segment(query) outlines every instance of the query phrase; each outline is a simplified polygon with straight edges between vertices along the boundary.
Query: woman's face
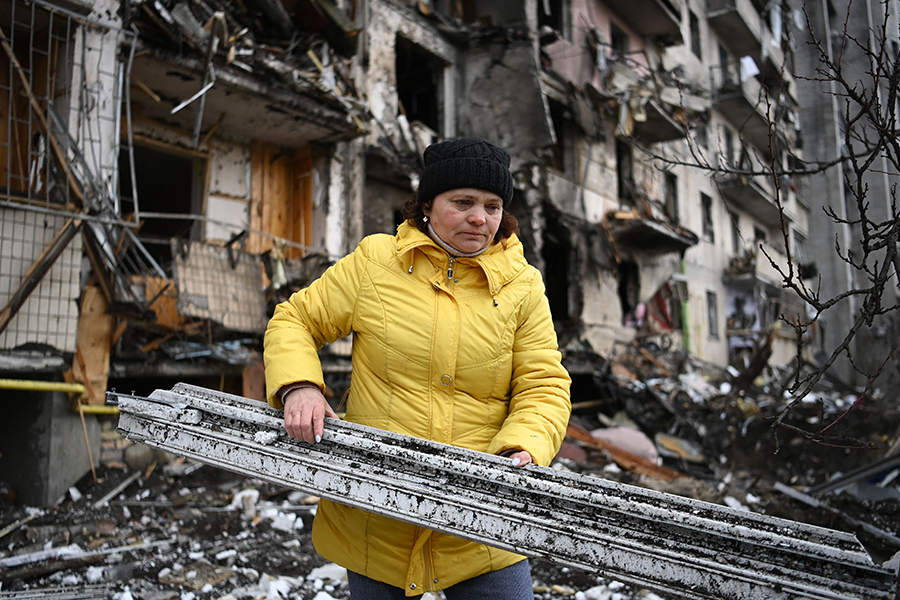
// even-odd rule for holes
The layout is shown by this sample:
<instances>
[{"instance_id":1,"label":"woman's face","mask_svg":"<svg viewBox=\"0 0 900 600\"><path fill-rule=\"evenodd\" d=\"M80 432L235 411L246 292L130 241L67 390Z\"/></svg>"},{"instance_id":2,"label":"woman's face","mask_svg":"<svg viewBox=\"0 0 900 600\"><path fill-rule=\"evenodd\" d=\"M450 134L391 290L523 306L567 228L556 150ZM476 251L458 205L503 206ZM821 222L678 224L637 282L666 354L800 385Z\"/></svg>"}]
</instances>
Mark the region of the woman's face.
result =
<instances>
[{"instance_id":1,"label":"woman's face","mask_svg":"<svg viewBox=\"0 0 900 600\"><path fill-rule=\"evenodd\" d=\"M434 198L431 208L424 211L437 235L447 243L461 251L467 253L480 251L491 243L499 228L503 213L503 201L497 194L488 191L472 188L458 188L441 193Z\"/></svg>"}]
</instances>

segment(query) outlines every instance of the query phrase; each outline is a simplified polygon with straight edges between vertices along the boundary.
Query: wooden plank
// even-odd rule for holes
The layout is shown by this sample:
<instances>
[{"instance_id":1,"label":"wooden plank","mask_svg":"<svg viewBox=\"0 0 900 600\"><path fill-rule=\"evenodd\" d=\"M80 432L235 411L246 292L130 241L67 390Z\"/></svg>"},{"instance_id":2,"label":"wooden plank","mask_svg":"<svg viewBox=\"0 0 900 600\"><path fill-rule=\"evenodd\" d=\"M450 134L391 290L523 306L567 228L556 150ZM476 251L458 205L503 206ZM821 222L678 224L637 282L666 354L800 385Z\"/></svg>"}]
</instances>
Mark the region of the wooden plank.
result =
<instances>
[{"instance_id":1,"label":"wooden plank","mask_svg":"<svg viewBox=\"0 0 900 600\"><path fill-rule=\"evenodd\" d=\"M293 239L293 221L291 174L291 159L289 155L284 155L281 150L274 146L270 146L266 174L265 185L266 185L264 213L267 223L266 231L278 237L286 239ZM272 248L273 242L269 241L266 245L266 249Z\"/></svg>"},{"instance_id":2,"label":"wooden plank","mask_svg":"<svg viewBox=\"0 0 900 600\"><path fill-rule=\"evenodd\" d=\"M104 404L109 372L110 353L115 319L107 313L107 302L102 291L98 286L90 284L83 288L78 325L77 354L81 359L73 361L72 373L75 381L85 385L86 391L82 398L83 402L89 404Z\"/></svg>"},{"instance_id":3,"label":"wooden plank","mask_svg":"<svg viewBox=\"0 0 900 600\"><path fill-rule=\"evenodd\" d=\"M259 360L255 360L244 367L242 375L243 390L242 395L247 398L266 402L265 375L264 364Z\"/></svg>"},{"instance_id":4,"label":"wooden plank","mask_svg":"<svg viewBox=\"0 0 900 600\"><path fill-rule=\"evenodd\" d=\"M311 245L313 216L313 167L312 152L310 148L302 148L286 154L279 147L254 140L251 146L251 181L250 228L299 244ZM251 234L246 250L255 253L262 253L272 249L274 240ZM300 258L304 254L302 249L288 246L284 249L287 258Z\"/></svg>"},{"instance_id":5,"label":"wooden plank","mask_svg":"<svg viewBox=\"0 0 900 600\"><path fill-rule=\"evenodd\" d=\"M177 303L178 297L177 288L173 285L162 291L169 283L165 278L145 276L141 278L144 282L145 293L147 300L157 299L150 307L157 316L157 324L172 329L180 329L186 319L177 311Z\"/></svg>"},{"instance_id":6,"label":"wooden plank","mask_svg":"<svg viewBox=\"0 0 900 600\"><path fill-rule=\"evenodd\" d=\"M593 449L606 451L614 461L621 467L632 472L665 481L686 477L686 475L665 467L659 466L646 459L598 439L572 425L568 425L566 434L570 437Z\"/></svg>"}]
</instances>

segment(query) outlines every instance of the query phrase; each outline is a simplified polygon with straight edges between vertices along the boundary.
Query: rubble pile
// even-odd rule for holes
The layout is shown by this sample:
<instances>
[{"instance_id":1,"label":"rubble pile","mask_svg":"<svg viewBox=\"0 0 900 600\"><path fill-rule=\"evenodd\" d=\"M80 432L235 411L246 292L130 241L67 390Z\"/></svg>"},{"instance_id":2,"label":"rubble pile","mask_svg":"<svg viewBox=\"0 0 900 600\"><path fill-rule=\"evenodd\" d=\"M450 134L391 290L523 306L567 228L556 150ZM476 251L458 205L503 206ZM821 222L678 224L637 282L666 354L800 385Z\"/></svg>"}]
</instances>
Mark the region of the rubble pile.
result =
<instances>
[{"instance_id":1,"label":"rubble pile","mask_svg":"<svg viewBox=\"0 0 900 600\"><path fill-rule=\"evenodd\" d=\"M788 402L779 383L790 374L768 369L743 390L731 386L738 376L657 347L635 345L613 358L570 350L565 357L573 374L573 413L566 442L553 467L857 534L875 562L885 562L900 551L900 459L896 455L900 408L873 391L861 402L846 390L822 388L796 407L789 419L796 429L778 431L779 452L770 423ZM104 458L96 476L88 474L49 510L10 505L0 506L0 598L24 598L38 588L45 594L64 589L78 598L104 597L131 600L282 598L321 600L349 598L344 571L315 554L309 535L317 499L304 493L236 475L116 438L114 419L106 422ZM660 596L600 576L541 560L533 560L535 597L598 600L654 599ZM827 447L808 440L798 432L836 422L849 438L866 441L866 449Z\"/></svg>"}]
</instances>

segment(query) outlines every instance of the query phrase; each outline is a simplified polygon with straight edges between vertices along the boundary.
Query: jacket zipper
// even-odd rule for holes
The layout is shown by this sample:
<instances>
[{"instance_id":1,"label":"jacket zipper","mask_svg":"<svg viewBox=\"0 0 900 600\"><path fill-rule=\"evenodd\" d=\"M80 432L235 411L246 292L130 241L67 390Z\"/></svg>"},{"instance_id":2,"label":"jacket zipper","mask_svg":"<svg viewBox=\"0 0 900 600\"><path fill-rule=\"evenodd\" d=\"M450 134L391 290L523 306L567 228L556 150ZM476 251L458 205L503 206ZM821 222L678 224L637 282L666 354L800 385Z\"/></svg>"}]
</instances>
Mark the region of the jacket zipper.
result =
<instances>
[{"instance_id":1,"label":"jacket zipper","mask_svg":"<svg viewBox=\"0 0 900 600\"><path fill-rule=\"evenodd\" d=\"M432 548L433 532L428 538L423 553L425 577L425 589L428 591L434 591L436 586L435 585L436 581L433 576L432 553Z\"/></svg>"},{"instance_id":2,"label":"jacket zipper","mask_svg":"<svg viewBox=\"0 0 900 600\"><path fill-rule=\"evenodd\" d=\"M447 272L447 278L452 281L453 277L453 273L455 257L451 256L449 258L449 262Z\"/></svg>"}]
</instances>

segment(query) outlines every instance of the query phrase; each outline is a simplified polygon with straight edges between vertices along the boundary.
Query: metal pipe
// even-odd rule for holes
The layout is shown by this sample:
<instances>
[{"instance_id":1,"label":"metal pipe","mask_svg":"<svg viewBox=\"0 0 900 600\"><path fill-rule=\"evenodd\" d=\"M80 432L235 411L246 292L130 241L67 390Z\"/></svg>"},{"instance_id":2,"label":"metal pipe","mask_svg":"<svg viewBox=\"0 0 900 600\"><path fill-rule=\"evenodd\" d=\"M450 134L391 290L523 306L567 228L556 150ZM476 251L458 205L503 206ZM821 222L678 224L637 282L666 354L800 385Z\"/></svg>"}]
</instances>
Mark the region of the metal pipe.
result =
<instances>
[{"instance_id":1,"label":"metal pipe","mask_svg":"<svg viewBox=\"0 0 900 600\"><path fill-rule=\"evenodd\" d=\"M76 394L79 399L85 392L85 386L78 383L57 382L37 380L26 380L0 379L0 389L9 389L29 391L40 391L63 392Z\"/></svg>"},{"instance_id":2,"label":"metal pipe","mask_svg":"<svg viewBox=\"0 0 900 600\"><path fill-rule=\"evenodd\" d=\"M120 411L117 406L90 404L81 404L80 411L86 414L118 415ZM79 410L77 407L73 410Z\"/></svg>"},{"instance_id":3,"label":"metal pipe","mask_svg":"<svg viewBox=\"0 0 900 600\"><path fill-rule=\"evenodd\" d=\"M39 391L62 392L76 395L70 404L70 409L75 412L79 412L78 404L86 390L84 385L79 383L57 382L38 380L26 380L0 379L0 389L10 389L28 391ZM112 415L119 414L118 407L110 405L102 405L82 404L80 410L86 414L107 414Z\"/></svg>"}]
</instances>

